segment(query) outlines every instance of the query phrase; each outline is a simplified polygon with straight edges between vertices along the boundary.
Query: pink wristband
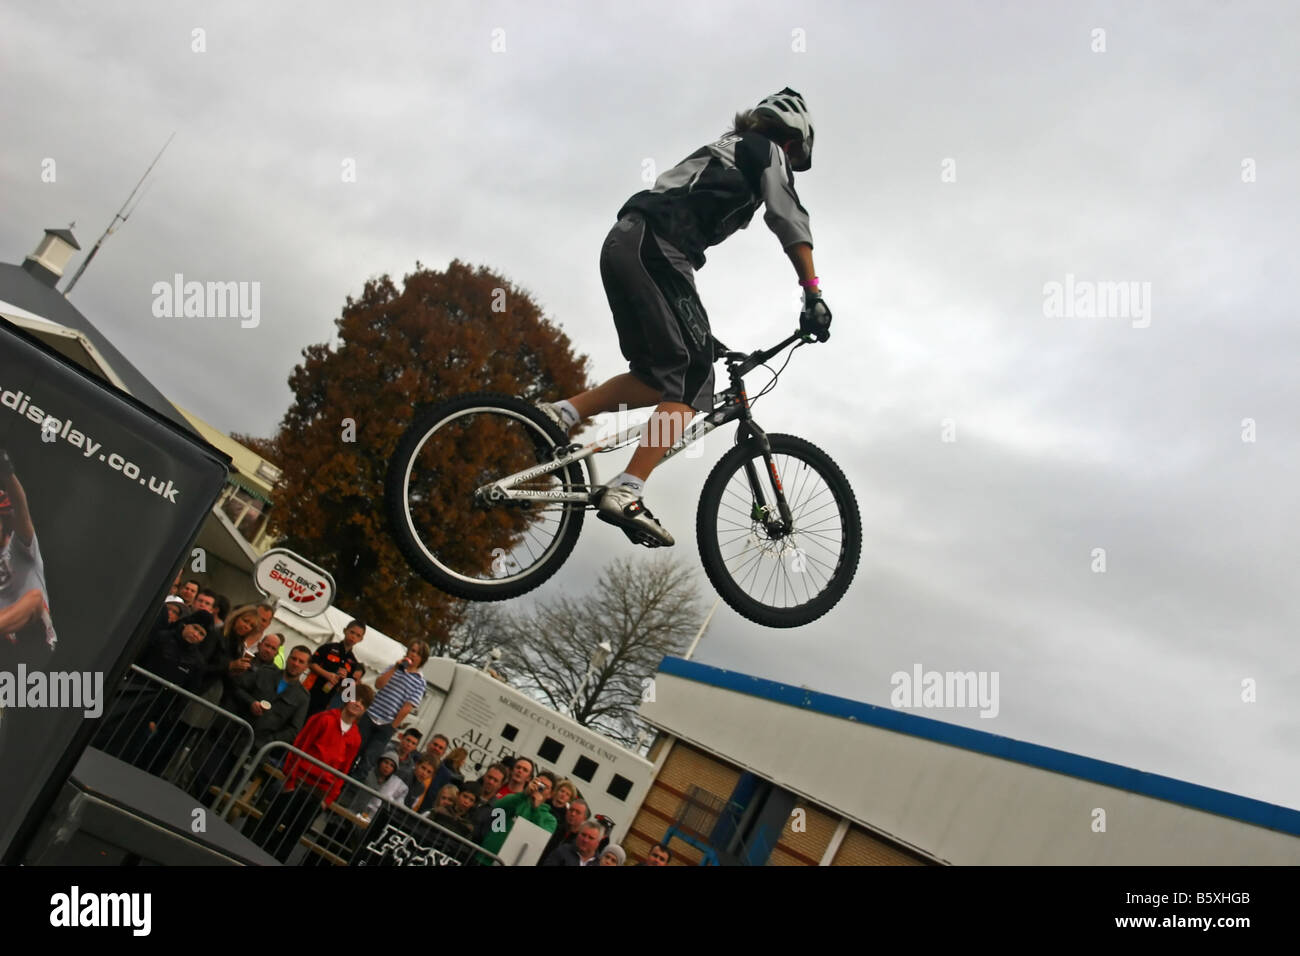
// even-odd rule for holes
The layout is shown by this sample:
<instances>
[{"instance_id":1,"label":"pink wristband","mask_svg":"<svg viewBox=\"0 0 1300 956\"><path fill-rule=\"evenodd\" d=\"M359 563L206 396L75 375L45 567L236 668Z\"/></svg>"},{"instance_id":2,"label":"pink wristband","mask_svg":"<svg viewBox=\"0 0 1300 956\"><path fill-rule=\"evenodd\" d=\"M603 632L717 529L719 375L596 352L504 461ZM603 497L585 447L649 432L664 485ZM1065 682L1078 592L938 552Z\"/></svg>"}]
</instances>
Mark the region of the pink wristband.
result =
<instances>
[{"instance_id":1,"label":"pink wristband","mask_svg":"<svg viewBox=\"0 0 1300 956\"><path fill-rule=\"evenodd\" d=\"M819 277L815 277L809 280L800 280L800 285L809 289L815 289L819 287Z\"/></svg>"}]
</instances>

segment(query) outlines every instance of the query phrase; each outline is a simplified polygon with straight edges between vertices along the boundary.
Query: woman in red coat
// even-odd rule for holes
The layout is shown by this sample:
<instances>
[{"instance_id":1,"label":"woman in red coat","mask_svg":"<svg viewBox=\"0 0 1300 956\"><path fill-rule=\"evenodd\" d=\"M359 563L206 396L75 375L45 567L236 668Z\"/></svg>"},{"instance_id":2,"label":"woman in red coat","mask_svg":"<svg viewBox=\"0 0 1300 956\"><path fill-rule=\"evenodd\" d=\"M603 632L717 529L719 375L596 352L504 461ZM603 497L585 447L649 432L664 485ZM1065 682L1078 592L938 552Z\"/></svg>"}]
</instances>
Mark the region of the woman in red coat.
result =
<instances>
[{"instance_id":1,"label":"woman in red coat","mask_svg":"<svg viewBox=\"0 0 1300 956\"><path fill-rule=\"evenodd\" d=\"M284 864L318 811L320 804L329 805L340 795L344 779L291 752L284 762L285 783L249 838ZM373 699L374 691L366 684L356 688L356 699L339 708L322 711L308 719L294 741L294 748L346 775L361 746L361 735L356 725Z\"/></svg>"}]
</instances>

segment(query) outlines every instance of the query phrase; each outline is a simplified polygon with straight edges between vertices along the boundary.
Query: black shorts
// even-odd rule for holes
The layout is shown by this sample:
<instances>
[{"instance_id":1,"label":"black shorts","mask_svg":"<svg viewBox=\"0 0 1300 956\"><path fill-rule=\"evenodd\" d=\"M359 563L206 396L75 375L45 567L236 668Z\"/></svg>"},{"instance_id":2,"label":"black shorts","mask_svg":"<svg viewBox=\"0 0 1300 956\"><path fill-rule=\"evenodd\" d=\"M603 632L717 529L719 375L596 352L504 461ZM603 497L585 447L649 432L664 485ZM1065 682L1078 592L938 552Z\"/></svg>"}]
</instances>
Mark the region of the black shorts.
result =
<instances>
[{"instance_id":1,"label":"black shorts","mask_svg":"<svg viewBox=\"0 0 1300 956\"><path fill-rule=\"evenodd\" d=\"M714 383L713 342L706 313L696 291L691 266L681 251L657 236L638 213L630 213L615 224L604 243L600 260L601 275L618 333L620 348L636 378L663 392L663 401L680 402L700 411L711 411Z\"/></svg>"}]
</instances>

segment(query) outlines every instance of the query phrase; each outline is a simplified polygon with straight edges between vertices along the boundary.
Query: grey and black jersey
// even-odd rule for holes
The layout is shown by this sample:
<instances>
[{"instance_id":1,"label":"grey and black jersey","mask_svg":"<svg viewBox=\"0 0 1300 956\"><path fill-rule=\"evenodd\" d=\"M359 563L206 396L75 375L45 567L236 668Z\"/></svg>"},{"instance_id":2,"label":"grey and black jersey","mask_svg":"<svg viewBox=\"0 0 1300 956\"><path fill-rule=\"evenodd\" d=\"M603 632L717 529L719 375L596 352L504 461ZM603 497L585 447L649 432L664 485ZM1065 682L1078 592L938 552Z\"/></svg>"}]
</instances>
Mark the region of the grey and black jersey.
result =
<instances>
[{"instance_id":1,"label":"grey and black jersey","mask_svg":"<svg viewBox=\"0 0 1300 956\"><path fill-rule=\"evenodd\" d=\"M812 244L808 213L799 201L786 155L778 145L756 132L729 135L698 150L657 178L653 188L633 195L618 212L620 218L631 212L640 212L656 234L683 252L696 270L705 263L704 249L719 243L749 223L759 204L766 204L765 221L786 248L797 243Z\"/></svg>"},{"instance_id":2,"label":"grey and black jersey","mask_svg":"<svg viewBox=\"0 0 1300 956\"><path fill-rule=\"evenodd\" d=\"M49 613L49 601L42 556L36 536L26 545L15 531L0 548L0 608L11 606L32 590L40 591L42 603L40 611L13 634L0 634L0 639L15 643L32 641L34 645L42 641L52 650L56 641Z\"/></svg>"},{"instance_id":3,"label":"grey and black jersey","mask_svg":"<svg viewBox=\"0 0 1300 956\"><path fill-rule=\"evenodd\" d=\"M31 589L39 589L43 599L47 600L43 561L37 540L34 535L30 543L24 544L18 533L13 532L0 548L0 608L12 605Z\"/></svg>"}]
</instances>

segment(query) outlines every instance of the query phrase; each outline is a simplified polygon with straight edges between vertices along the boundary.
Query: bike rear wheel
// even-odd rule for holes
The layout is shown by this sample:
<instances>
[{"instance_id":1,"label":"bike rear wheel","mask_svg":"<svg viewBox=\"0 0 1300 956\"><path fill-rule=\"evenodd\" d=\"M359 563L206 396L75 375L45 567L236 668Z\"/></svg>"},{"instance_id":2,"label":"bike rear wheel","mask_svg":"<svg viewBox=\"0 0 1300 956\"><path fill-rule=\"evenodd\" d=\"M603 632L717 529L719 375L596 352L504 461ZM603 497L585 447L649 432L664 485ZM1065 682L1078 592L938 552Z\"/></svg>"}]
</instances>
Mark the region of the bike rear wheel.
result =
<instances>
[{"instance_id":1,"label":"bike rear wheel","mask_svg":"<svg viewBox=\"0 0 1300 956\"><path fill-rule=\"evenodd\" d=\"M771 433L768 438L776 478L769 469L758 438L751 438L731 448L711 471L703 490L697 514L697 536L701 559L709 579L722 598L742 616L767 627L798 627L820 618L838 603L852 582L861 552L861 522L856 499L842 471L823 450L795 436ZM776 499L775 480L781 484L793 517L793 527L774 536L768 529ZM751 465L767 509L764 513L754 492L746 465Z\"/></svg>"},{"instance_id":2,"label":"bike rear wheel","mask_svg":"<svg viewBox=\"0 0 1300 956\"><path fill-rule=\"evenodd\" d=\"M530 403L501 393L476 393L455 398L419 412L403 436L388 466L386 500L392 530L400 550L414 569L431 584L456 597L480 601L503 600L531 591L557 572L576 544L587 505L544 501L483 501L475 492L490 483L552 460L568 439ZM515 486L520 490L548 492L590 489L584 462L575 462Z\"/></svg>"}]
</instances>

